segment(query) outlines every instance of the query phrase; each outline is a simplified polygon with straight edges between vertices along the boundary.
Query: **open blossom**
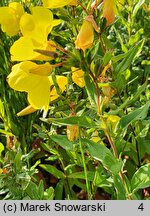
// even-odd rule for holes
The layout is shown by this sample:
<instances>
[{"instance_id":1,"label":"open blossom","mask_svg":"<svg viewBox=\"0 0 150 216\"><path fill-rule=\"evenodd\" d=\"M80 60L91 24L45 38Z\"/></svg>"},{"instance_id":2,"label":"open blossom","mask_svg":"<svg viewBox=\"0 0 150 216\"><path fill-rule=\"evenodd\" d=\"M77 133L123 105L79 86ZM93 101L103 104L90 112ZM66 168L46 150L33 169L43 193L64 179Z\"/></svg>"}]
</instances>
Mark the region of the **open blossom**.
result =
<instances>
[{"instance_id":1,"label":"open blossom","mask_svg":"<svg viewBox=\"0 0 150 216\"><path fill-rule=\"evenodd\" d=\"M69 5L76 6L77 4L77 0L42 0L43 4L44 7L51 8L56 8L63 7L67 5Z\"/></svg>"},{"instance_id":2,"label":"open blossom","mask_svg":"<svg viewBox=\"0 0 150 216\"><path fill-rule=\"evenodd\" d=\"M77 38L75 42L75 47L78 49L82 49L84 51L86 49L91 47L93 43L94 39L94 31L92 23L85 19L77 36Z\"/></svg>"},{"instance_id":3,"label":"open blossom","mask_svg":"<svg viewBox=\"0 0 150 216\"><path fill-rule=\"evenodd\" d=\"M32 107L36 109L43 109L46 111L48 110L50 99L49 94L50 96L50 87L51 85L49 80L49 76L51 72L52 68L50 64L46 63L41 65L36 65L38 64L29 61L25 61L15 65L12 67L12 71L8 76L8 82L11 88L15 89L13 90L23 91L28 93L28 100Z\"/></svg>"},{"instance_id":4,"label":"open blossom","mask_svg":"<svg viewBox=\"0 0 150 216\"><path fill-rule=\"evenodd\" d=\"M52 67L48 62L44 64L39 65L30 61L25 61L15 65L12 67L12 71L8 76L8 83L14 90L27 92L28 96L28 101L31 106L26 108L21 112L18 114L21 115L34 112L37 109L43 109L46 113L49 107L49 103L53 100L57 99L59 96L54 85L52 78L50 74L52 70ZM63 76L56 76L56 80L61 91L61 92L65 91L67 83L67 78Z\"/></svg>"},{"instance_id":5,"label":"open blossom","mask_svg":"<svg viewBox=\"0 0 150 216\"><path fill-rule=\"evenodd\" d=\"M9 3L8 7L0 7L0 21L1 27L3 32L5 32L10 36L15 36L13 35L19 34L18 33L20 29L19 23L21 18L24 13L24 11L23 7L20 3L16 2L12 2L10 3Z\"/></svg>"},{"instance_id":6,"label":"open blossom","mask_svg":"<svg viewBox=\"0 0 150 216\"><path fill-rule=\"evenodd\" d=\"M109 25L113 22L115 18L115 14L116 0L104 0L103 7L103 13L102 15L105 19L106 17L107 23L107 25Z\"/></svg>"},{"instance_id":7,"label":"open blossom","mask_svg":"<svg viewBox=\"0 0 150 216\"><path fill-rule=\"evenodd\" d=\"M49 51L54 52L56 51L55 44L53 41L48 41L47 39L48 35L51 31L54 25L60 24L60 20L57 21L53 19L53 15L51 11L48 9L41 7L32 7L32 14L29 14L25 13L21 18L20 22L20 26L21 32L23 36L21 37L16 41L14 43L10 49L11 56L11 60L13 61L17 61L38 60L48 60L53 59L50 57L42 54L35 51L36 50L45 50Z\"/></svg>"},{"instance_id":8,"label":"open blossom","mask_svg":"<svg viewBox=\"0 0 150 216\"><path fill-rule=\"evenodd\" d=\"M49 98L50 96L50 102L52 102L57 99L60 95L57 92L56 87L55 87L51 76L47 77L49 78L51 88ZM68 82L67 78L63 76L58 76L60 75L56 76L56 80L59 87L61 91L62 94L66 89L66 86ZM30 114L38 110L38 108L35 108L31 105L29 105L18 113L17 112L17 116L22 116Z\"/></svg>"}]
</instances>

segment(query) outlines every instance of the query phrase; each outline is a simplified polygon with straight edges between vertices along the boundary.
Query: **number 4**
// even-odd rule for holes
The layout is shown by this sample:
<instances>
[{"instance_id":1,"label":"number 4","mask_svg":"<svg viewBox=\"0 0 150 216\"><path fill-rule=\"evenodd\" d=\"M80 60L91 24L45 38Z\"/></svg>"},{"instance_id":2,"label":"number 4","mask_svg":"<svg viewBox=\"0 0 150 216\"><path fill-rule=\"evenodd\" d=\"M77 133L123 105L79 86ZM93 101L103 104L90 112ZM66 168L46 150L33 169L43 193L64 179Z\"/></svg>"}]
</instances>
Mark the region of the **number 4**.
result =
<instances>
[{"instance_id":1,"label":"number 4","mask_svg":"<svg viewBox=\"0 0 150 216\"><path fill-rule=\"evenodd\" d=\"M143 211L144 209L143 203L141 203L138 208L139 210Z\"/></svg>"}]
</instances>

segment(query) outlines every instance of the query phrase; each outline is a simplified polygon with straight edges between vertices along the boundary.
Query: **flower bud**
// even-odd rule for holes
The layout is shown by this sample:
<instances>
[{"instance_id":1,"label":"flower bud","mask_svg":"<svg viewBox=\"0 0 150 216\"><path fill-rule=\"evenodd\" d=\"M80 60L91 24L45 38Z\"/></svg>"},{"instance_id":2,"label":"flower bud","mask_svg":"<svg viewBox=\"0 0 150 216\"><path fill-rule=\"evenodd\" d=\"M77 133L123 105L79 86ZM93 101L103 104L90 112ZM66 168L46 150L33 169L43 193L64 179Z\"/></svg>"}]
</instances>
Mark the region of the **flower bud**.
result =
<instances>
[{"instance_id":1,"label":"flower bud","mask_svg":"<svg viewBox=\"0 0 150 216\"><path fill-rule=\"evenodd\" d=\"M103 14L102 15L105 19L106 17L107 23L107 25L109 25L114 21L115 17L115 13L114 10L115 12L115 7L116 3L115 0L104 0L103 9Z\"/></svg>"},{"instance_id":2,"label":"flower bud","mask_svg":"<svg viewBox=\"0 0 150 216\"><path fill-rule=\"evenodd\" d=\"M79 133L79 129L77 125L73 125L71 126L67 126L67 138L71 141L77 140L78 138Z\"/></svg>"},{"instance_id":3,"label":"flower bud","mask_svg":"<svg viewBox=\"0 0 150 216\"><path fill-rule=\"evenodd\" d=\"M83 49L81 50L85 51L85 49L90 48L92 46L94 39L94 32L92 23L88 21L85 19L82 25L76 40L75 43L75 48L78 49Z\"/></svg>"}]
</instances>

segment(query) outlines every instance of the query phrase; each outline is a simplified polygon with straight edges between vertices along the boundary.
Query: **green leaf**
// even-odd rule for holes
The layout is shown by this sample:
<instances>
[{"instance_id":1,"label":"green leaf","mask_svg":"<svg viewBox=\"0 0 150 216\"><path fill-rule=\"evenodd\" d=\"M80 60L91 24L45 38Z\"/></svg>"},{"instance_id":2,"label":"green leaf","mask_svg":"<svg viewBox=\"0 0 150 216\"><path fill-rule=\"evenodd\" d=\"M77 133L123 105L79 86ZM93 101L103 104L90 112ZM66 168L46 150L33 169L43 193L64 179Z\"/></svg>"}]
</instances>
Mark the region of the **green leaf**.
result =
<instances>
[{"instance_id":1,"label":"green leaf","mask_svg":"<svg viewBox=\"0 0 150 216\"><path fill-rule=\"evenodd\" d=\"M64 180L62 179L60 179L55 188L55 200L62 200L63 198L63 192L64 184Z\"/></svg>"},{"instance_id":2,"label":"green leaf","mask_svg":"<svg viewBox=\"0 0 150 216\"><path fill-rule=\"evenodd\" d=\"M143 91L145 91L147 84L147 80L143 85L138 88L135 94L131 96L131 98L129 97L124 101L125 102L121 104L117 109L113 110L112 110L108 113L111 115L115 115L122 111L124 108L134 103L140 96Z\"/></svg>"},{"instance_id":3,"label":"green leaf","mask_svg":"<svg viewBox=\"0 0 150 216\"><path fill-rule=\"evenodd\" d=\"M40 200L43 199L44 193L44 185L42 180L41 179L37 189L38 191L38 195L39 193Z\"/></svg>"},{"instance_id":4,"label":"green leaf","mask_svg":"<svg viewBox=\"0 0 150 216\"><path fill-rule=\"evenodd\" d=\"M43 199L46 200L53 200L54 198L54 191L53 187L50 187L44 191L44 195Z\"/></svg>"},{"instance_id":5,"label":"green leaf","mask_svg":"<svg viewBox=\"0 0 150 216\"><path fill-rule=\"evenodd\" d=\"M145 105L137 109L136 109L128 114L128 115L122 117L119 123L119 126L117 126L123 128L127 126L131 123L136 120L141 120L145 118L146 118L148 111L148 110L150 106L150 101L148 101Z\"/></svg>"},{"instance_id":6,"label":"green leaf","mask_svg":"<svg viewBox=\"0 0 150 216\"><path fill-rule=\"evenodd\" d=\"M34 200L38 200L39 198L38 190L37 189L37 185L33 182L31 180L28 186L25 191L26 191L26 192L31 199Z\"/></svg>"},{"instance_id":7,"label":"green leaf","mask_svg":"<svg viewBox=\"0 0 150 216\"><path fill-rule=\"evenodd\" d=\"M120 54L116 56L113 56L111 60L112 60L113 63L116 63L121 60L127 57L128 55L127 51L126 53Z\"/></svg>"},{"instance_id":8,"label":"green leaf","mask_svg":"<svg viewBox=\"0 0 150 216\"><path fill-rule=\"evenodd\" d=\"M63 198L63 191L64 185L64 181L61 179L57 184L55 190L55 199L58 200L62 200Z\"/></svg>"},{"instance_id":9,"label":"green leaf","mask_svg":"<svg viewBox=\"0 0 150 216\"><path fill-rule=\"evenodd\" d=\"M133 176L131 180L132 193L136 192L137 190L142 189L149 187L150 187L150 164L147 164L143 166L138 169Z\"/></svg>"},{"instance_id":10,"label":"green leaf","mask_svg":"<svg viewBox=\"0 0 150 216\"><path fill-rule=\"evenodd\" d=\"M42 118L41 120L50 124L50 123L54 123L60 125L69 125L67 126L73 125L77 125L81 127L87 127L92 128L90 127L95 127L97 126L95 122L90 118L86 116L70 116L72 117L60 118L47 118L49 119Z\"/></svg>"},{"instance_id":11,"label":"green leaf","mask_svg":"<svg viewBox=\"0 0 150 216\"><path fill-rule=\"evenodd\" d=\"M109 52L106 52L105 56L104 54L103 61L105 67L109 62L112 56L112 52L108 51Z\"/></svg>"},{"instance_id":12,"label":"green leaf","mask_svg":"<svg viewBox=\"0 0 150 216\"><path fill-rule=\"evenodd\" d=\"M13 136L13 134L12 133L2 129L0 129L0 133L4 134L8 136Z\"/></svg>"},{"instance_id":13,"label":"green leaf","mask_svg":"<svg viewBox=\"0 0 150 216\"><path fill-rule=\"evenodd\" d=\"M114 48L112 44L110 39L108 39L107 35L103 32L101 35L102 38L106 47L109 48L106 50L112 50Z\"/></svg>"},{"instance_id":14,"label":"green leaf","mask_svg":"<svg viewBox=\"0 0 150 216\"><path fill-rule=\"evenodd\" d=\"M112 177L107 176L109 175L104 174L104 168L101 168L100 166L98 167L97 168L95 173L94 182L93 180L93 185L98 186L96 187L104 188L104 190L109 191L107 192L112 194L114 190L113 180Z\"/></svg>"},{"instance_id":15,"label":"green leaf","mask_svg":"<svg viewBox=\"0 0 150 216\"><path fill-rule=\"evenodd\" d=\"M143 34L143 28L139 29L136 33L136 34L130 36L129 43L129 45L131 45L137 42L138 40L139 42L140 36L141 35Z\"/></svg>"},{"instance_id":16,"label":"green leaf","mask_svg":"<svg viewBox=\"0 0 150 216\"><path fill-rule=\"evenodd\" d=\"M74 149L74 144L77 142L73 142L69 141L66 135L51 135L50 138L59 145L63 148L68 151L73 151Z\"/></svg>"},{"instance_id":17,"label":"green leaf","mask_svg":"<svg viewBox=\"0 0 150 216\"><path fill-rule=\"evenodd\" d=\"M133 17L136 16L137 11L139 10L142 5L143 3L144 5L145 0L138 0L137 3L134 8L133 11L132 15Z\"/></svg>"},{"instance_id":18,"label":"green leaf","mask_svg":"<svg viewBox=\"0 0 150 216\"><path fill-rule=\"evenodd\" d=\"M21 174L17 174L16 177L16 182L21 186L22 190L25 190L29 184L31 180L31 176L26 173L19 173Z\"/></svg>"},{"instance_id":19,"label":"green leaf","mask_svg":"<svg viewBox=\"0 0 150 216\"><path fill-rule=\"evenodd\" d=\"M116 174L120 171L122 166L122 162L121 161L116 159L111 152L107 147L98 143L96 143L92 141L85 138L81 139L81 141L86 145L88 150L92 157L101 162L104 166L104 167L114 174Z\"/></svg>"},{"instance_id":20,"label":"green leaf","mask_svg":"<svg viewBox=\"0 0 150 216\"><path fill-rule=\"evenodd\" d=\"M136 56L141 50L143 46L144 42L144 40L139 41L136 45L134 45L127 53L129 54L116 66L115 71L116 74L124 72L125 70L129 68L129 67L133 61L133 60Z\"/></svg>"},{"instance_id":21,"label":"green leaf","mask_svg":"<svg viewBox=\"0 0 150 216\"><path fill-rule=\"evenodd\" d=\"M85 179L85 172L77 172L73 173L67 176L69 178L70 178L77 179L75 178L80 179ZM87 171L87 176L89 181L93 181L94 180L95 172L91 171Z\"/></svg>"},{"instance_id":22,"label":"green leaf","mask_svg":"<svg viewBox=\"0 0 150 216\"><path fill-rule=\"evenodd\" d=\"M126 81L125 77L123 73L118 73L117 75L116 82L117 83L115 83L118 90L120 92L124 89L126 85Z\"/></svg>"},{"instance_id":23,"label":"green leaf","mask_svg":"<svg viewBox=\"0 0 150 216\"><path fill-rule=\"evenodd\" d=\"M114 184L117 196L117 200L126 200L126 191L125 191L123 183L120 176L117 174L113 176Z\"/></svg>"},{"instance_id":24,"label":"green leaf","mask_svg":"<svg viewBox=\"0 0 150 216\"><path fill-rule=\"evenodd\" d=\"M132 104L133 103L139 98L142 93L143 92L144 92L147 86L147 79L144 84L138 87L138 88L135 94L131 96L133 97L129 100L128 105Z\"/></svg>"},{"instance_id":25,"label":"green leaf","mask_svg":"<svg viewBox=\"0 0 150 216\"><path fill-rule=\"evenodd\" d=\"M19 173L22 167L21 159L22 155L20 151L18 152L17 153L14 160L14 171L15 173Z\"/></svg>"},{"instance_id":26,"label":"green leaf","mask_svg":"<svg viewBox=\"0 0 150 216\"><path fill-rule=\"evenodd\" d=\"M84 78L86 86L85 84L85 86L88 96L89 99L92 107L97 107L97 96L96 87L92 79L88 73L85 73Z\"/></svg>"},{"instance_id":27,"label":"green leaf","mask_svg":"<svg viewBox=\"0 0 150 216\"><path fill-rule=\"evenodd\" d=\"M47 164L40 164L39 166L48 172L53 175L57 178L60 179L64 179L65 178L65 174L61 171L59 170L55 167L51 165Z\"/></svg>"},{"instance_id":28,"label":"green leaf","mask_svg":"<svg viewBox=\"0 0 150 216\"><path fill-rule=\"evenodd\" d=\"M114 27L116 26L113 26L115 32L119 43L120 43L122 51L126 53L128 51L127 46L128 45L124 43L124 41L123 37L120 32L121 31L117 31L119 30Z\"/></svg>"}]
</instances>

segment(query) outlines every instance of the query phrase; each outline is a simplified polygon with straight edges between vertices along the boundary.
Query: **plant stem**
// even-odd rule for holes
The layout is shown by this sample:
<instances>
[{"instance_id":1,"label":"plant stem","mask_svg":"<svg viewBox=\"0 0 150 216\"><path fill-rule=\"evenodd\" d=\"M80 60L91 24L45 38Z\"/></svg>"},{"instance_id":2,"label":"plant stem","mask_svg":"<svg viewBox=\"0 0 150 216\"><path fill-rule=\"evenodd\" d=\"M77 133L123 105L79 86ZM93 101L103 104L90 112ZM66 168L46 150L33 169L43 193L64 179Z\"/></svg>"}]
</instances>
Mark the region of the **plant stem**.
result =
<instances>
[{"instance_id":1,"label":"plant stem","mask_svg":"<svg viewBox=\"0 0 150 216\"><path fill-rule=\"evenodd\" d=\"M80 128L79 129L79 141L81 154L82 160L84 171L86 183L86 185L88 196L88 200L91 200L92 198L91 190L90 187L87 174L87 170L85 160L84 154L83 150L81 137Z\"/></svg>"},{"instance_id":2,"label":"plant stem","mask_svg":"<svg viewBox=\"0 0 150 216\"><path fill-rule=\"evenodd\" d=\"M80 0L77 1L77 2L81 7L84 12L88 15L88 11L87 10L80 1Z\"/></svg>"},{"instance_id":3,"label":"plant stem","mask_svg":"<svg viewBox=\"0 0 150 216\"><path fill-rule=\"evenodd\" d=\"M104 119L103 118L103 122L105 125L105 134L109 142L114 154L115 158L118 159L118 155L116 147L114 144L114 143L110 135L109 130L106 123Z\"/></svg>"},{"instance_id":4,"label":"plant stem","mask_svg":"<svg viewBox=\"0 0 150 216\"><path fill-rule=\"evenodd\" d=\"M103 121L105 125L105 129L106 127L105 132L106 136L108 140L113 151L114 155L116 159L119 159L116 147L114 144L113 140L110 135L109 130L105 121L103 119ZM121 178L122 182L124 186L124 188L127 194L128 194L128 190L124 177L124 175L121 169L119 173L119 174ZM128 196L129 199L132 199L130 198L132 197Z\"/></svg>"},{"instance_id":5,"label":"plant stem","mask_svg":"<svg viewBox=\"0 0 150 216\"><path fill-rule=\"evenodd\" d=\"M66 170L65 171L65 167L62 159L60 159L60 162L63 170L66 177L66 187L68 188L66 188L68 192L69 196L69 198L71 198L72 200L73 196L70 186L69 181Z\"/></svg>"}]
</instances>

